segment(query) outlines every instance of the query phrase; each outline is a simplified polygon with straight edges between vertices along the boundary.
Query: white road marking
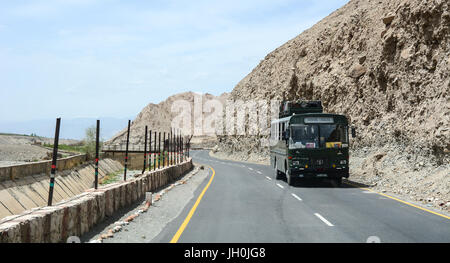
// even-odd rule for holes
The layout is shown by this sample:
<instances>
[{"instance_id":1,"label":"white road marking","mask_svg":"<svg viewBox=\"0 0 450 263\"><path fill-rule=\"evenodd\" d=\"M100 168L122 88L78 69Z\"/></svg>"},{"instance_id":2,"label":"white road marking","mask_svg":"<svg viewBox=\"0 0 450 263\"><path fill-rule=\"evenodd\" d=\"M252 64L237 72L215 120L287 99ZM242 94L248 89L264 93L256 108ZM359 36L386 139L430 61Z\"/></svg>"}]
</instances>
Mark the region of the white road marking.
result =
<instances>
[{"instance_id":1,"label":"white road marking","mask_svg":"<svg viewBox=\"0 0 450 263\"><path fill-rule=\"evenodd\" d=\"M252 170L254 169L249 167L248 169L254 171Z\"/></svg>"},{"instance_id":2,"label":"white road marking","mask_svg":"<svg viewBox=\"0 0 450 263\"><path fill-rule=\"evenodd\" d=\"M261 171L257 171L258 174L262 174L262 172Z\"/></svg>"},{"instance_id":3,"label":"white road marking","mask_svg":"<svg viewBox=\"0 0 450 263\"><path fill-rule=\"evenodd\" d=\"M329 226L335 226L332 224L322 216L320 214L316 213L314 215L324 222L326 224Z\"/></svg>"},{"instance_id":4,"label":"white road marking","mask_svg":"<svg viewBox=\"0 0 450 263\"><path fill-rule=\"evenodd\" d=\"M277 183L276 185L281 188L284 189L284 186L281 185Z\"/></svg>"},{"instance_id":5,"label":"white road marking","mask_svg":"<svg viewBox=\"0 0 450 263\"><path fill-rule=\"evenodd\" d=\"M291 195L295 198L300 201L302 201L302 199L295 194L293 192Z\"/></svg>"},{"instance_id":6,"label":"white road marking","mask_svg":"<svg viewBox=\"0 0 450 263\"><path fill-rule=\"evenodd\" d=\"M375 194L375 192L367 191L363 191L363 193L371 194Z\"/></svg>"},{"instance_id":7,"label":"white road marking","mask_svg":"<svg viewBox=\"0 0 450 263\"><path fill-rule=\"evenodd\" d=\"M270 177L266 176L266 177L268 180L272 180Z\"/></svg>"}]
</instances>

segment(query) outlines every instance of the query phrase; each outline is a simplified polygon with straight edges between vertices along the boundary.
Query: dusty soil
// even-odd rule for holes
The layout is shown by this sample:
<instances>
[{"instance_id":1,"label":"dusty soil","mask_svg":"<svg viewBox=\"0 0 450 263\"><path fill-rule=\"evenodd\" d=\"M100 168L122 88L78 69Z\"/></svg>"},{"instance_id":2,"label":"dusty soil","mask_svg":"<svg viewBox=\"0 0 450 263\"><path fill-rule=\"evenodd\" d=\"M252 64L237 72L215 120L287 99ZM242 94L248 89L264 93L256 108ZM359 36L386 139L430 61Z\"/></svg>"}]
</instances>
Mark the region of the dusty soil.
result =
<instances>
[{"instance_id":1,"label":"dusty soil","mask_svg":"<svg viewBox=\"0 0 450 263\"><path fill-rule=\"evenodd\" d=\"M420 202L428 206L432 206L450 212L450 163L438 164L426 156L416 155L404 152L402 146L389 145L384 147L364 147L351 152L350 163L350 180L365 184L377 191L394 193L407 199Z\"/></svg>"},{"instance_id":2,"label":"dusty soil","mask_svg":"<svg viewBox=\"0 0 450 263\"><path fill-rule=\"evenodd\" d=\"M47 153L52 153L50 151L38 146L28 145L0 145L0 166L6 166L10 165L23 163L37 161L41 160L47 157Z\"/></svg>"},{"instance_id":3,"label":"dusty soil","mask_svg":"<svg viewBox=\"0 0 450 263\"><path fill-rule=\"evenodd\" d=\"M48 157L52 152L52 151L37 145L31 145L34 143L38 142L42 143L53 144L53 139L49 138L39 137L22 136L10 135L0 135L0 167L26 163L29 162L41 161ZM74 144L79 143L79 141L62 139L60 141L61 144Z\"/></svg>"}]
</instances>

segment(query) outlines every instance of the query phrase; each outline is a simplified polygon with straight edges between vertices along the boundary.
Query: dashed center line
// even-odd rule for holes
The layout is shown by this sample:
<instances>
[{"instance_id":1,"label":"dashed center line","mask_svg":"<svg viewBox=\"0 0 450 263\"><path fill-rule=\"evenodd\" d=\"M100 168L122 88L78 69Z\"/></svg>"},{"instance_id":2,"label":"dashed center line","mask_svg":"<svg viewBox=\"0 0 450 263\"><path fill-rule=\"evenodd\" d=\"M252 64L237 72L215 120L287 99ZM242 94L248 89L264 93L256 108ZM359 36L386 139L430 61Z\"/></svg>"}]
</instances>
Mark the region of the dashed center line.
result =
<instances>
[{"instance_id":1,"label":"dashed center line","mask_svg":"<svg viewBox=\"0 0 450 263\"><path fill-rule=\"evenodd\" d=\"M248 169L254 171L252 170L254 169L249 167Z\"/></svg>"},{"instance_id":2,"label":"dashed center line","mask_svg":"<svg viewBox=\"0 0 450 263\"><path fill-rule=\"evenodd\" d=\"M284 186L281 185L277 183L276 185L281 188L284 189Z\"/></svg>"},{"instance_id":3,"label":"dashed center line","mask_svg":"<svg viewBox=\"0 0 450 263\"><path fill-rule=\"evenodd\" d=\"M266 177L268 180L272 180L270 177L266 176Z\"/></svg>"},{"instance_id":4,"label":"dashed center line","mask_svg":"<svg viewBox=\"0 0 450 263\"><path fill-rule=\"evenodd\" d=\"M332 224L322 216L320 214L316 213L314 215L324 222L326 224L329 226L335 226Z\"/></svg>"},{"instance_id":5,"label":"dashed center line","mask_svg":"<svg viewBox=\"0 0 450 263\"><path fill-rule=\"evenodd\" d=\"M258 174L262 174L262 172L261 171L257 171Z\"/></svg>"},{"instance_id":6,"label":"dashed center line","mask_svg":"<svg viewBox=\"0 0 450 263\"><path fill-rule=\"evenodd\" d=\"M295 194L293 192L291 195L295 198L300 201L302 201L302 199Z\"/></svg>"}]
</instances>

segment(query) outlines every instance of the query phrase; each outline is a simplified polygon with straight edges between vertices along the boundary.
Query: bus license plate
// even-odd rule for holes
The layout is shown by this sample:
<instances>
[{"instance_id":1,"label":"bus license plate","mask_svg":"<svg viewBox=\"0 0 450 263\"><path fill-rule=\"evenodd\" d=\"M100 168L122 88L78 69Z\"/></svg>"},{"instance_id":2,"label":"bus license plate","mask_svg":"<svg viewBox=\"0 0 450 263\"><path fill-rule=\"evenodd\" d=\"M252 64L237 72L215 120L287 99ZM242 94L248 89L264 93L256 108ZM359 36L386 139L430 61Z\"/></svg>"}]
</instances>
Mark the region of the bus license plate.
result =
<instances>
[{"instance_id":1,"label":"bus license plate","mask_svg":"<svg viewBox=\"0 0 450 263\"><path fill-rule=\"evenodd\" d=\"M327 174L317 174L317 177L327 177Z\"/></svg>"}]
</instances>

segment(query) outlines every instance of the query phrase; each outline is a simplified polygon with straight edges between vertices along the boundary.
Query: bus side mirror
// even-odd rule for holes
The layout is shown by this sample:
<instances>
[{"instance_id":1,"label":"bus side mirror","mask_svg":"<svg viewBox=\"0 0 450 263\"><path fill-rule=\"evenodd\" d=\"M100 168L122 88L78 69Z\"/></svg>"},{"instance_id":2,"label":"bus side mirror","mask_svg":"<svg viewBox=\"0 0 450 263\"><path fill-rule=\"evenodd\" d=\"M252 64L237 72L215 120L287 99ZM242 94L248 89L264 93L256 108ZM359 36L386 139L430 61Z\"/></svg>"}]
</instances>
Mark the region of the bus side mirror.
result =
<instances>
[{"instance_id":1,"label":"bus side mirror","mask_svg":"<svg viewBox=\"0 0 450 263\"><path fill-rule=\"evenodd\" d=\"M282 140L286 140L287 139L286 135L286 131L283 131L282 134Z\"/></svg>"},{"instance_id":2,"label":"bus side mirror","mask_svg":"<svg viewBox=\"0 0 450 263\"><path fill-rule=\"evenodd\" d=\"M356 138L356 128L355 127L351 127L351 132L352 138Z\"/></svg>"}]
</instances>

